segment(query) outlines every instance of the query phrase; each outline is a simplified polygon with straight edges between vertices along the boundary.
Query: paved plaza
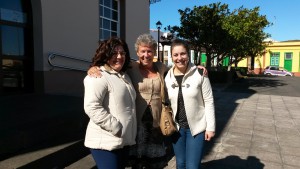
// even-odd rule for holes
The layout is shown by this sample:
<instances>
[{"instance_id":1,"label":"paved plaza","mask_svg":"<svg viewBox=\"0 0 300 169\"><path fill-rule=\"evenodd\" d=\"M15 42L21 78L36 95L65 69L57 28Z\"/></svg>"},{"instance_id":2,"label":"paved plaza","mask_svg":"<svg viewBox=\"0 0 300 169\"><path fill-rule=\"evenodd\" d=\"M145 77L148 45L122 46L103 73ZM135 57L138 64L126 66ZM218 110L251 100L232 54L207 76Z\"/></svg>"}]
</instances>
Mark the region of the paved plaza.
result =
<instances>
[{"instance_id":1,"label":"paved plaza","mask_svg":"<svg viewBox=\"0 0 300 169\"><path fill-rule=\"evenodd\" d=\"M203 169L300 169L300 79L287 77L273 77L251 78L251 77L235 83L225 88L218 86L215 90L214 94L215 100L217 128L217 134L214 140L207 145L203 162ZM174 157L166 168L169 169L175 168L175 159Z\"/></svg>"},{"instance_id":2,"label":"paved plaza","mask_svg":"<svg viewBox=\"0 0 300 169\"><path fill-rule=\"evenodd\" d=\"M300 169L300 163L300 78L289 79L279 77L266 79L254 78L243 79L230 85L213 85L216 113L216 119L217 129L215 138L210 142L206 144L203 165L203 169ZM89 153L82 148L82 139L68 143L49 147L45 150L40 149L26 154L17 155L0 161L0 168L6 169L13 168L27 168L39 166L42 168L43 162L48 163L50 159L55 162L54 152L61 151L61 147L65 148L73 145L74 153L84 152L82 157L78 158L62 168L71 169L76 169L95 168L95 164ZM176 169L174 156L168 163L165 169ZM59 158L69 158L67 154L62 153ZM74 148L75 143L77 147Z\"/></svg>"},{"instance_id":3,"label":"paved plaza","mask_svg":"<svg viewBox=\"0 0 300 169\"><path fill-rule=\"evenodd\" d=\"M300 169L300 97L281 96L258 94L249 94L225 92L220 92L215 94L216 103L217 135L213 142L207 145L206 153L203 160L203 165L204 169ZM169 163L168 169L175 168L175 161L173 158Z\"/></svg>"}]
</instances>

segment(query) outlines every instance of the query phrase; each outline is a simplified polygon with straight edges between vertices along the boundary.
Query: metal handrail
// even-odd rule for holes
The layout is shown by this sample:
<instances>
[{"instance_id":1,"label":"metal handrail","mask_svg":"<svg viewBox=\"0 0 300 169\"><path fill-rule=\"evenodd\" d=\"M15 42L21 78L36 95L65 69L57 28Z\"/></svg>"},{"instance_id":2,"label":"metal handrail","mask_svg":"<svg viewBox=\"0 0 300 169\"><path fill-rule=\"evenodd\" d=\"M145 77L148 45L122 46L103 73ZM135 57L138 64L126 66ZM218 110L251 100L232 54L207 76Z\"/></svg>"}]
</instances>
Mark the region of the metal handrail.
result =
<instances>
[{"instance_id":1,"label":"metal handrail","mask_svg":"<svg viewBox=\"0 0 300 169\"><path fill-rule=\"evenodd\" d=\"M86 59L80 58L75 57L66 55L53 52L49 53L48 57L48 61L49 65L53 66L51 67L56 67L60 68L74 70L85 71L87 70L82 68L78 68L62 65L53 63L52 60L54 60L57 56L60 57L69 59L83 62L87 63L91 63L91 61Z\"/></svg>"}]
</instances>

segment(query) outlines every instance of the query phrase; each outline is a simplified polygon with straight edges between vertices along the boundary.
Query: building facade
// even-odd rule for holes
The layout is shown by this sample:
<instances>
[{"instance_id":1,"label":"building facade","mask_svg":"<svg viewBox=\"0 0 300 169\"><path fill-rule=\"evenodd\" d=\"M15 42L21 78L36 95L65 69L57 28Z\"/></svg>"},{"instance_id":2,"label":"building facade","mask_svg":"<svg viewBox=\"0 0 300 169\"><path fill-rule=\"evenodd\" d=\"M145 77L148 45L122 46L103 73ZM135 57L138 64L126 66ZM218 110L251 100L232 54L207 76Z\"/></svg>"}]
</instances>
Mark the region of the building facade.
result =
<instances>
[{"instance_id":1,"label":"building facade","mask_svg":"<svg viewBox=\"0 0 300 169\"><path fill-rule=\"evenodd\" d=\"M274 42L267 47L266 49L266 53L262 56L256 58L255 61L255 66L256 72L261 72L261 68L265 68L267 66L274 66L281 67L289 71L293 72L295 76L300 76L300 40L296 41L292 41Z\"/></svg>"},{"instance_id":2,"label":"building facade","mask_svg":"<svg viewBox=\"0 0 300 169\"><path fill-rule=\"evenodd\" d=\"M149 1L132 0L20 0L1 0L0 5L0 117L2 135L0 137L0 157L50 140L82 134L85 130L88 120L83 109L83 99L84 89L83 80L87 73L91 60L95 53L99 41L114 36L118 36L124 39L128 44L130 52L132 58L136 58L134 47L135 40L140 34L149 32ZM29 164L30 160L24 161L25 165Z\"/></svg>"},{"instance_id":3,"label":"building facade","mask_svg":"<svg viewBox=\"0 0 300 169\"><path fill-rule=\"evenodd\" d=\"M255 57L254 69L251 73L258 74L262 74L264 70L267 66L274 66L283 68L291 72L296 76L300 77L300 40L293 40L291 41L286 41L278 42L274 41L267 46L263 55ZM239 62L237 66L246 68L250 69L251 65L251 57L248 57ZM205 53L201 53L201 65L205 66L206 62L206 55ZM225 58L222 63L223 66L228 66L229 62L229 57L225 57ZM217 63L215 58L212 65L217 67Z\"/></svg>"},{"instance_id":4,"label":"building facade","mask_svg":"<svg viewBox=\"0 0 300 169\"><path fill-rule=\"evenodd\" d=\"M289 71L293 72L295 76L299 76L300 78L300 40L294 40L296 41L291 41L273 42L267 46L267 47L264 54L255 58L254 71L255 74L261 74L266 66L274 66L281 67ZM239 62L238 66L241 67L250 67L251 62L251 58L247 58L240 62Z\"/></svg>"},{"instance_id":5,"label":"building facade","mask_svg":"<svg viewBox=\"0 0 300 169\"><path fill-rule=\"evenodd\" d=\"M139 34L145 33L149 32L149 1L131 0L79 0L75 1L69 0L27 0L8 0L0 2L0 37L1 41L0 50L0 95L4 95L28 93L48 93L68 95L83 95L83 86L82 82L83 78L86 74L85 70L89 67L89 62L93 56L99 41L107 38L111 36L118 36L126 40L130 49L131 56L135 58L134 42ZM61 65L57 67L50 66L49 62L55 65ZM59 68L60 67L72 68L71 69Z\"/></svg>"}]
</instances>

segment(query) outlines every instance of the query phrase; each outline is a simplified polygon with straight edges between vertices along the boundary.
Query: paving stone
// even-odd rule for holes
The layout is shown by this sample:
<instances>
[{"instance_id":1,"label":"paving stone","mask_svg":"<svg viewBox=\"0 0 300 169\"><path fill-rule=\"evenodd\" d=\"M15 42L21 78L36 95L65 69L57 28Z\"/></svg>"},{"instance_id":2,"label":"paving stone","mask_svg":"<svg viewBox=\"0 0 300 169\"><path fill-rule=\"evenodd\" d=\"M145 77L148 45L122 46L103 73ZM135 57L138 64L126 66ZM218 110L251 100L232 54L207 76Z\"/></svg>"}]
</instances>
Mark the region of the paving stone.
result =
<instances>
[{"instance_id":1,"label":"paving stone","mask_svg":"<svg viewBox=\"0 0 300 169\"><path fill-rule=\"evenodd\" d=\"M249 154L250 156L254 156L261 160L265 161L269 161L274 162L282 163L282 161L279 153L269 152L253 149L251 149Z\"/></svg>"},{"instance_id":2,"label":"paving stone","mask_svg":"<svg viewBox=\"0 0 300 169\"><path fill-rule=\"evenodd\" d=\"M259 119L263 120L267 120L271 122L273 122L274 116L273 114L259 114L257 113L255 117L255 120L261 120Z\"/></svg>"},{"instance_id":3,"label":"paving stone","mask_svg":"<svg viewBox=\"0 0 300 169\"><path fill-rule=\"evenodd\" d=\"M236 120L235 118L230 125L232 127L236 127L247 128L251 129L253 128L253 124L254 124L253 120L249 120L251 121L245 119L241 120L241 119Z\"/></svg>"},{"instance_id":4,"label":"paving stone","mask_svg":"<svg viewBox=\"0 0 300 169\"><path fill-rule=\"evenodd\" d=\"M247 148L249 149L251 145L251 141L249 139L248 141L244 140L238 140L234 138L222 138L222 146L227 147L238 147Z\"/></svg>"},{"instance_id":5,"label":"paving stone","mask_svg":"<svg viewBox=\"0 0 300 169\"><path fill-rule=\"evenodd\" d=\"M252 135L253 131L253 129L247 128L236 127L232 127L227 131L230 133L239 133L243 134Z\"/></svg>"},{"instance_id":6,"label":"paving stone","mask_svg":"<svg viewBox=\"0 0 300 169\"><path fill-rule=\"evenodd\" d=\"M296 166L300 168L300 158L299 156L287 155L282 155L284 164L290 165L292 166Z\"/></svg>"},{"instance_id":7,"label":"paving stone","mask_svg":"<svg viewBox=\"0 0 300 169\"><path fill-rule=\"evenodd\" d=\"M294 136L300 136L299 130L296 128L289 128L289 130L286 130L286 128L280 128L276 127L276 131L278 136L281 137L279 136L283 136L283 138Z\"/></svg>"},{"instance_id":8,"label":"paving stone","mask_svg":"<svg viewBox=\"0 0 300 169\"><path fill-rule=\"evenodd\" d=\"M300 157L300 146L298 147L292 147L288 145L284 145L280 146L280 148L281 154L288 155L292 155ZM300 144L299 142L298 144Z\"/></svg>"},{"instance_id":9,"label":"paving stone","mask_svg":"<svg viewBox=\"0 0 300 169\"><path fill-rule=\"evenodd\" d=\"M289 119L285 118L281 118L283 119L275 120L275 126L278 128L286 128L288 130L290 128L294 128L294 124L292 119L288 118Z\"/></svg>"},{"instance_id":10,"label":"paving stone","mask_svg":"<svg viewBox=\"0 0 300 169\"><path fill-rule=\"evenodd\" d=\"M299 167L297 166L292 166L284 164L283 167L285 169L299 169Z\"/></svg>"},{"instance_id":11,"label":"paving stone","mask_svg":"<svg viewBox=\"0 0 300 169\"><path fill-rule=\"evenodd\" d=\"M278 143L277 137L275 137L275 136L270 138L268 137L257 135L253 135L252 140L252 142L256 142L254 141L261 142L267 142L274 143Z\"/></svg>"},{"instance_id":12,"label":"paving stone","mask_svg":"<svg viewBox=\"0 0 300 169\"><path fill-rule=\"evenodd\" d=\"M275 127L274 120L270 119L256 117L254 121L254 129L259 128L263 129L264 128L270 128L275 129Z\"/></svg>"},{"instance_id":13,"label":"paving stone","mask_svg":"<svg viewBox=\"0 0 300 169\"><path fill-rule=\"evenodd\" d=\"M296 137L298 138L294 137L291 137L287 138L280 138L279 141L279 145L282 146L287 146L296 147L300 147L300 138Z\"/></svg>"},{"instance_id":14,"label":"paving stone","mask_svg":"<svg viewBox=\"0 0 300 169\"><path fill-rule=\"evenodd\" d=\"M260 137L272 140L272 141L269 142L274 142L274 140L277 144L277 139L276 132L275 132L272 130L267 131L259 130L254 130L253 133L253 139L259 137Z\"/></svg>"},{"instance_id":15,"label":"paving stone","mask_svg":"<svg viewBox=\"0 0 300 169\"><path fill-rule=\"evenodd\" d=\"M258 168L261 169L284 169L281 163L277 163L268 161L261 161L262 164L263 162L264 167L262 168ZM257 168L252 168L255 169Z\"/></svg>"},{"instance_id":16,"label":"paving stone","mask_svg":"<svg viewBox=\"0 0 300 169\"><path fill-rule=\"evenodd\" d=\"M252 137L252 134L240 133L234 132L230 132L230 130L226 136L226 138L237 139L235 140L244 141L250 141Z\"/></svg>"}]
</instances>

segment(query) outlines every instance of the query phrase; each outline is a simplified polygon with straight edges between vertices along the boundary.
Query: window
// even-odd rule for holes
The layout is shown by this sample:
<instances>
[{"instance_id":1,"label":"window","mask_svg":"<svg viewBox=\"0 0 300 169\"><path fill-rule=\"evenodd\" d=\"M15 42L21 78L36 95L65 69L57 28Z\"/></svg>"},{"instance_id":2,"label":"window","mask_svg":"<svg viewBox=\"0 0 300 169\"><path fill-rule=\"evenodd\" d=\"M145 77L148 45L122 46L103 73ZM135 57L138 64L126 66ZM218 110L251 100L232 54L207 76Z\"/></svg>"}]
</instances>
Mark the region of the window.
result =
<instances>
[{"instance_id":1,"label":"window","mask_svg":"<svg viewBox=\"0 0 300 169\"><path fill-rule=\"evenodd\" d=\"M3 93L9 93L33 91L33 73L33 63L34 61L32 53L33 53L32 40L32 14L31 5L30 1L18 0L11 0L7 1L3 0L0 0L0 67L0 95Z\"/></svg>"},{"instance_id":2,"label":"window","mask_svg":"<svg viewBox=\"0 0 300 169\"><path fill-rule=\"evenodd\" d=\"M0 10L0 14L1 20L13 22L18 23L27 23L27 14L25 13L24 12L22 5L22 1L20 0L12 0L8 1L0 1L0 6L1 6Z\"/></svg>"},{"instance_id":3,"label":"window","mask_svg":"<svg viewBox=\"0 0 300 169\"><path fill-rule=\"evenodd\" d=\"M119 34L119 7L118 0L100 0L99 11L100 12L99 15L100 16L99 27L100 30L99 37L100 35L99 39L102 40L110 38L112 36L118 36Z\"/></svg>"},{"instance_id":4,"label":"window","mask_svg":"<svg viewBox=\"0 0 300 169\"><path fill-rule=\"evenodd\" d=\"M168 51L164 51L164 57L168 56Z\"/></svg>"},{"instance_id":5,"label":"window","mask_svg":"<svg viewBox=\"0 0 300 169\"><path fill-rule=\"evenodd\" d=\"M285 60L292 60L292 53L290 52L286 53L285 54Z\"/></svg>"},{"instance_id":6,"label":"window","mask_svg":"<svg viewBox=\"0 0 300 169\"><path fill-rule=\"evenodd\" d=\"M274 53L276 52L272 52L270 55L270 65L273 66L279 66L279 62L280 54L279 52Z\"/></svg>"},{"instance_id":7,"label":"window","mask_svg":"<svg viewBox=\"0 0 300 169\"><path fill-rule=\"evenodd\" d=\"M270 70L279 70L279 68L277 67L270 67Z\"/></svg>"}]
</instances>

